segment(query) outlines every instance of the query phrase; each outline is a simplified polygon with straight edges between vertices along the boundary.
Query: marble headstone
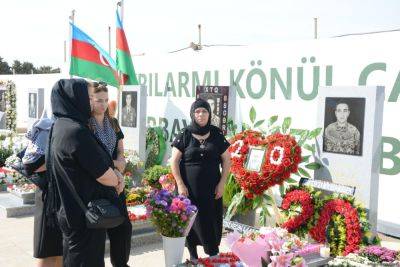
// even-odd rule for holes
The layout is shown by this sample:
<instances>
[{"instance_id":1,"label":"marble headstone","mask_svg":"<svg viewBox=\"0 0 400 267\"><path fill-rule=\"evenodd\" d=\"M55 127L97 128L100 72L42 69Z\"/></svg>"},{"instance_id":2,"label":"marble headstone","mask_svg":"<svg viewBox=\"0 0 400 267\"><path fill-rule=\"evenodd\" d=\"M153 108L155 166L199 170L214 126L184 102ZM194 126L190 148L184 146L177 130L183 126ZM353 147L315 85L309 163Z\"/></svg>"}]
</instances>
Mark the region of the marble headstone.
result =
<instances>
[{"instance_id":1,"label":"marble headstone","mask_svg":"<svg viewBox=\"0 0 400 267\"><path fill-rule=\"evenodd\" d=\"M323 128L323 133L318 138L316 156L322 167L314 173L313 178L355 187L355 196L368 210L369 219L373 231L376 231L377 220L381 143L384 99L385 93L384 87L376 86L367 86L363 87L320 87L319 96L317 126Z\"/></svg>"},{"instance_id":2,"label":"marble headstone","mask_svg":"<svg viewBox=\"0 0 400 267\"><path fill-rule=\"evenodd\" d=\"M120 94L119 105L119 122L125 137L124 140L124 148L127 150L135 150L138 154L140 158L144 163L146 155L145 147L146 137L146 95L147 95L145 86L125 86Z\"/></svg>"}]
</instances>

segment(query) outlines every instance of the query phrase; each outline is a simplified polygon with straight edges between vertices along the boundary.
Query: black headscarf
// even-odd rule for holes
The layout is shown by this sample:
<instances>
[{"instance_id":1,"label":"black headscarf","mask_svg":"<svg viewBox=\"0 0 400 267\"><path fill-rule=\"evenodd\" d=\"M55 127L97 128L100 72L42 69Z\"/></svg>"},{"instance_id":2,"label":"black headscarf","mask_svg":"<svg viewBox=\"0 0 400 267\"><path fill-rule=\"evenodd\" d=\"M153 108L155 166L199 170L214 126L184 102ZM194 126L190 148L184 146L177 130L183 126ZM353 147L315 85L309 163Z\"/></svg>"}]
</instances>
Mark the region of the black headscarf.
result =
<instances>
[{"instance_id":1,"label":"black headscarf","mask_svg":"<svg viewBox=\"0 0 400 267\"><path fill-rule=\"evenodd\" d=\"M88 82L82 79L60 79L54 86L51 93L51 102L53 114L56 118L66 117L83 124L87 125L89 119L91 115L90 104L89 99L88 88Z\"/></svg>"},{"instance_id":2,"label":"black headscarf","mask_svg":"<svg viewBox=\"0 0 400 267\"><path fill-rule=\"evenodd\" d=\"M88 83L82 79L60 79L53 87L51 94L51 103L53 114L56 120L60 118L68 118L85 126L86 127L91 114L90 104L88 90ZM47 148L45 157L48 182L48 191L45 199L46 203L46 215L48 218L48 223L50 226L54 226L56 221L56 214L60 205L60 200L52 167L53 165L51 154L53 127L54 123L50 130Z\"/></svg>"},{"instance_id":3,"label":"black headscarf","mask_svg":"<svg viewBox=\"0 0 400 267\"><path fill-rule=\"evenodd\" d=\"M210 131L211 119L212 114L211 112L211 108L208 102L202 99L198 99L192 104L190 112L191 122L191 123L187 128L192 134L201 135L205 135ZM208 121L206 125L202 127L196 123L195 118L195 110L198 108L204 108L208 111L209 115Z\"/></svg>"}]
</instances>

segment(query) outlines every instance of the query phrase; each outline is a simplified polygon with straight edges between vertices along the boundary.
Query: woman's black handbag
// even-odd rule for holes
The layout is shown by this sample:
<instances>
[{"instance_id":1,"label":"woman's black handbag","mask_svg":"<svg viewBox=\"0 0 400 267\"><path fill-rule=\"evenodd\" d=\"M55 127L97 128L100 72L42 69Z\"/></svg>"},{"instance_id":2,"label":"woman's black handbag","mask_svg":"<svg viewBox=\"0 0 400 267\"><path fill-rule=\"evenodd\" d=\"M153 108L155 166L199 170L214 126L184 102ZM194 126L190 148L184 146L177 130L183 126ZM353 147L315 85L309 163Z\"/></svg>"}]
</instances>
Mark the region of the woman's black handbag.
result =
<instances>
[{"instance_id":1,"label":"woman's black handbag","mask_svg":"<svg viewBox=\"0 0 400 267\"><path fill-rule=\"evenodd\" d=\"M90 201L86 207L81 199L77 193L72 183L67 178L66 180L69 188L74 198L78 203L81 208L84 212L86 219L86 224L87 228L94 229L104 229L113 228L120 225L126 219L121 213L120 209L113 204L107 199L99 199Z\"/></svg>"},{"instance_id":2,"label":"woman's black handbag","mask_svg":"<svg viewBox=\"0 0 400 267\"><path fill-rule=\"evenodd\" d=\"M99 200L94 200L88 203L88 207L85 213L86 220L86 224L88 228L103 228L107 229L109 228L113 228L121 224L125 219L121 214L120 210L107 199L97 199Z\"/></svg>"}]
</instances>

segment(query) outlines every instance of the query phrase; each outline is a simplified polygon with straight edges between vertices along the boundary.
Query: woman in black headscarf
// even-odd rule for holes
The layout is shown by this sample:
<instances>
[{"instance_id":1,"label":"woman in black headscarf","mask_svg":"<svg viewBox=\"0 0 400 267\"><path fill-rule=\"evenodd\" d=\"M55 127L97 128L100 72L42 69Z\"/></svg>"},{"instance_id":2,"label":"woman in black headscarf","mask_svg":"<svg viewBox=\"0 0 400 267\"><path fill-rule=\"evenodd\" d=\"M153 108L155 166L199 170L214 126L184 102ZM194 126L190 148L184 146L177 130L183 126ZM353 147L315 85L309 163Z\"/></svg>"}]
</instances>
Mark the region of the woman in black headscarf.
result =
<instances>
[{"instance_id":1,"label":"woman in black headscarf","mask_svg":"<svg viewBox=\"0 0 400 267\"><path fill-rule=\"evenodd\" d=\"M111 158L97 141L88 127L88 122L91 112L88 90L89 84L83 79L62 79L54 85L51 95L51 101L53 114L56 119L49 135L49 142L46 154L46 165L48 172L49 186L47 199L49 202L47 206L49 209L47 213L50 217L56 213L58 223L63 235L63 256L64 266L71 267L81 267L104 266L105 229L87 229L85 221L85 215L69 189L67 182L72 184L85 205L92 200L106 198L115 203L118 199L116 190L120 191L119 180L112 168L113 164Z\"/></svg>"},{"instance_id":2,"label":"woman in black headscarf","mask_svg":"<svg viewBox=\"0 0 400 267\"><path fill-rule=\"evenodd\" d=\"M211 112L210 105L205 100L197 99L192 105L190 110L191 124L179 134L176 137L172 144L172 152L171 163L172 171L177 183L179 194L188 196L192 203L198 207L198 214L191 230L187 238L187 245L192 261L198 258L196 245L202 245L206 254L212 256L219 254L219 248L222 232L222 215L223 211L222 200L223 193L230 166L230 156L227 149L230 145L219 128L211 125ZM219 169L222 163L222 175Z\"/></svg>"}]
</instances>

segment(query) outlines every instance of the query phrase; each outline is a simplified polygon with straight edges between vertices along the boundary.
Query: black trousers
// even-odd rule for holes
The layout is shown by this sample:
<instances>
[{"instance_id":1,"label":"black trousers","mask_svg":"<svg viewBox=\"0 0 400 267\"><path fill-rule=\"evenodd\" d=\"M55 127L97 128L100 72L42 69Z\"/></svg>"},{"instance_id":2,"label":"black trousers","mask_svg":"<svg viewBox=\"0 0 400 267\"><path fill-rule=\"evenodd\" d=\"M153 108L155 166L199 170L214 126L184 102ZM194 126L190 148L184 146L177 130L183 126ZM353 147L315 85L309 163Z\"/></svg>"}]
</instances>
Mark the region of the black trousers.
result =
<instances>
[{"instance_id":1,"label":"black trousers","mask_svg":"<svg viewBox=\"0 0 400 267\"><path fill-rule=\"evenodd\" d=\"M62 234L60 229L58 225L54 225L53 227L47 225L47 219L45 213L46 208L43 201L42 196L43 191L38 188L35 193L35 203L34 226L34 235L33 256L36 258L44 258L56 256L62 256L63 251L62 242L63 244Z\"/></svg>"},{"instance_id":2,"label":"black trousers","mask_svg":"<svg viewBox=\"0 0 400 267\"><path fill-rule=\"evenodd\" d=\"M105 267L104 256L106 232L105 229L87 229L89 228L74 229L68 228L68 227L65 217L59 217L58 220L63 236L63 267Z\"/></svg>"},{"instance_id":3,"label":"black trousers","mask_svg":"<svg viewBox=\"0 0 400 267\"><path fill-rule=\"evenodd\" d=\"M125 218L124 222L120 225L114 228L107 229L107 234L109 238L110 242L110 257L113 267L129 267L127 264L129 260L131 245L132 225L129 219L125 199L125 195L121 194L119 198L122 214L124 214Z\"/></svg>"}]
</instances>

